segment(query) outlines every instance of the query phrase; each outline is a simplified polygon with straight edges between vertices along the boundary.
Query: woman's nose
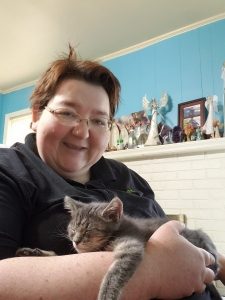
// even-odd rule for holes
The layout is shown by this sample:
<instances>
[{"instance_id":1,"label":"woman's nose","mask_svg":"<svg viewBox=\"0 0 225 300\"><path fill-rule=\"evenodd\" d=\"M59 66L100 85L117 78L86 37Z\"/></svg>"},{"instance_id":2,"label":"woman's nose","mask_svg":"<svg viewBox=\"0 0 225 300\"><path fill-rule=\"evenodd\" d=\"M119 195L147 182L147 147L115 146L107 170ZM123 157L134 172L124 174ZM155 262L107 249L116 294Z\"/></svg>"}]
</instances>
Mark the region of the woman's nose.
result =
<instances>
[{"instance_id":1,"label":"woman's nose","mask_svg":"<svg viewBox=\"0 0 225 300\"><path fill-rule=\"evenodd\" d=\"M88 121L87 119L84 119L80 120L78 124L75 126L74 127L72 131L73 135L77 136L81 138L85 139L89 137L89 128Z\"/></svg>"}]
</instances>

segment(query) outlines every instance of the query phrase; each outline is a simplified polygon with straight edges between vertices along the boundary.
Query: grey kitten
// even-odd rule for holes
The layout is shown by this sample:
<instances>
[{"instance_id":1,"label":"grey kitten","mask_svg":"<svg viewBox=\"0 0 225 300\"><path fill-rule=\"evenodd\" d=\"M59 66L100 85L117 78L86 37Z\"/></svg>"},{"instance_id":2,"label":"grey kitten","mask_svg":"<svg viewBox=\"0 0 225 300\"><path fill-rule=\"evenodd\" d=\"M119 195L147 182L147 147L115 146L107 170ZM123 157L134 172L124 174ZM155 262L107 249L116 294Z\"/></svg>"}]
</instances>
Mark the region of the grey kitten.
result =
<instances>
[{"instance_id":1,"label":"grey kitten","mask_svg":"<svg viewBox=\"0 0 225 300\"><path fill-rule=\"evenodd\" d=\"M165 218L152 218L148 219L131 217L123 213L123 202L117 197L113 198L109 203L93 202L88 204L79 202L67 196L64 199L65 208L71 213L71 219L68 225L68 235L78 253L98 251L113 251L115 259L102 281L98 296L98 300L118 300L125 285L134 273L143 258L146 243L153 233L163 224L169 220ZM205 249L217 257L217 252L213 243L206 233L200 230L192 230L185 228L181 234L195 245ZM22 248L17 251L18 256L30 255L45 256L54 255L54 252L43 251L39 249ZM222 299L214 286L210 284L208 286L213 300ZM213 266L216 273L217 270L217 263Z\"/></svg>"}]
</instances>

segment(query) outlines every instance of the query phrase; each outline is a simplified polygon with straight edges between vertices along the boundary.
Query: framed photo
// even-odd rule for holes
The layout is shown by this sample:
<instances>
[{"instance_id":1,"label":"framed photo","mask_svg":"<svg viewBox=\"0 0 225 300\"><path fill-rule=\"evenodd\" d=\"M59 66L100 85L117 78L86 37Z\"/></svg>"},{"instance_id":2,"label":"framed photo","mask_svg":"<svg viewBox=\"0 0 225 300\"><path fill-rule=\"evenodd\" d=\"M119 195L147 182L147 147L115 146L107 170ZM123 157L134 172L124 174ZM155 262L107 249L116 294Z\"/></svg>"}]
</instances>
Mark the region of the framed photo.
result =
<instances>
[{"instance_id":1,"label":"framed photo","mask_svg":"<svg viewBox=\"0 0 225 300\"><path fill-rule=\"evenodd\" d=\"M178 122L179 126L183 129L184 128L186 124L192 124L194 128L201 127L204 125L206 118L206 111L205 104L206 98L204 97L205 98L201 98L185 102L178 104Z\"/></svg>"}]
</instances>

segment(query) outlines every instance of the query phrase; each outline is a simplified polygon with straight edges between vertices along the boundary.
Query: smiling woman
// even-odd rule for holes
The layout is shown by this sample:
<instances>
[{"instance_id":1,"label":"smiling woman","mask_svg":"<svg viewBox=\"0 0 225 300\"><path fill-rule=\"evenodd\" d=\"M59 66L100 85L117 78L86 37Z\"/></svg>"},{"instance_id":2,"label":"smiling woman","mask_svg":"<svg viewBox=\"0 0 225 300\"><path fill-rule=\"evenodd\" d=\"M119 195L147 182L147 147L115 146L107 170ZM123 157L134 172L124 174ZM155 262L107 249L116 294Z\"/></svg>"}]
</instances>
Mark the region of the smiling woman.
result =
<instances>
[{"instance_id":1,"label":"smiling woman","mask_svg":"<svg viewBox=\"0 0 225 300\"><path fill-rule=\"evenodd\" d=\"M33 118L32 129L37 132L36 136L38 152L43 161L51 167L58 173L69 179L84 183L90 179L90 167L96 163L100 159L108 144L110 134L108 124L110 117L109 97L103 88L98 86L87 83L80 80L72 79L65 79L56 90L57 91L41 114L38 110L33 111ZM90 121L87 122L80 122L81 119Z\"/></svg>"}]
</instances>

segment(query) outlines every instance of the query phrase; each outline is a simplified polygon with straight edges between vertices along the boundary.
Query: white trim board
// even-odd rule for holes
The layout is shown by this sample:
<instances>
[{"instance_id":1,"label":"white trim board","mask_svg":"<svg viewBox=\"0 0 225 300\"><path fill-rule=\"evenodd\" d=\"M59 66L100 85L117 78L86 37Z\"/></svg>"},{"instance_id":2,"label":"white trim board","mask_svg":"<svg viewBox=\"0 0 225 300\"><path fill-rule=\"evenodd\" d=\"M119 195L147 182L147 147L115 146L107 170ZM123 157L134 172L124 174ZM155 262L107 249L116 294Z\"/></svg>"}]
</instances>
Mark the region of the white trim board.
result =
<instances>
[{"instance_id":1,"label":"white trim board","mask_svg":"<svg viewBox=\"0 0 225 300\"><path fill-rule=\"evenodd\" d=\"M4 131L3 138L3 144L10 146L14 143L17 142L24 142L24 138L28 133L33 131L29 127L31 120L31 110L29 109L24 109L15 112L9 113L5 115Z\"/></svg>"}]
</instances>

